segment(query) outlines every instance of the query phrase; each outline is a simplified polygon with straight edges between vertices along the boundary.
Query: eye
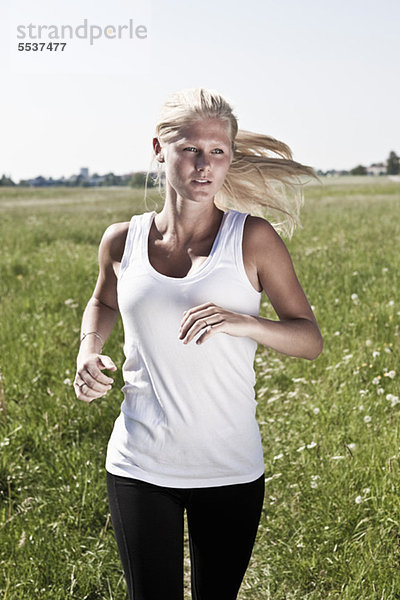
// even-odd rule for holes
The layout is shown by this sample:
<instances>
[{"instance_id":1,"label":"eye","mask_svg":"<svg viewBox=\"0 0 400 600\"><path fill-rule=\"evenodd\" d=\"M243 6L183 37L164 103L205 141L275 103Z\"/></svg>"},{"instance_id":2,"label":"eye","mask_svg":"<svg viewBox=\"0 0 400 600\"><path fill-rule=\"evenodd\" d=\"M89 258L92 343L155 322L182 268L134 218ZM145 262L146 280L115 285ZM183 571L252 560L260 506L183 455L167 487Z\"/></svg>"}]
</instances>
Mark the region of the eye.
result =
<instances>
[{"instance_id":1,"label":"eye","mask_svg":"<svg viewBox=\"0 0 400 600\"><path fill-rule=\"evenodd\" d=\"M184 149L184 150L195 151L196 151L196 148L194 147L187 147L185 148Z\"/></svg>"},{"instance_id":2,"label":"eye","mask_svg":"<svg viewBox=\"0 0 400 600\"><path fill-rule=\"evenodd\" d=\"M223 154L223 150L218 148L214 150L213 151L213 152L219 154Z\"/></svg>"}]
</instances>

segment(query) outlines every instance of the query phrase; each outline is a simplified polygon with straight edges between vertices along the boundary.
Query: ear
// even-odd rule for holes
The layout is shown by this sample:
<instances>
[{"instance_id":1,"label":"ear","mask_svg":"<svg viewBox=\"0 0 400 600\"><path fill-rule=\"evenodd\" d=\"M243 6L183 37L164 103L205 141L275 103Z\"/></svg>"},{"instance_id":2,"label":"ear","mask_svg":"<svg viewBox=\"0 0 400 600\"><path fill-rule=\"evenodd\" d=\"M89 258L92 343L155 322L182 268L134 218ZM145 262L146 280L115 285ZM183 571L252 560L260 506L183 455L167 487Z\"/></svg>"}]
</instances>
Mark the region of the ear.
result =
<instances>
[{"instance_id":1,"label":"ear","mask_svg":"<svg viewBox=\"0 0 400 600\"><path fill-rule=\"evenodd\" d=\"M155 153L156 157L159 162L164 162L164 157L162 151L162 147L157 137L154 137L153 140L153 149Z\"/></svg>"}]
</instances>

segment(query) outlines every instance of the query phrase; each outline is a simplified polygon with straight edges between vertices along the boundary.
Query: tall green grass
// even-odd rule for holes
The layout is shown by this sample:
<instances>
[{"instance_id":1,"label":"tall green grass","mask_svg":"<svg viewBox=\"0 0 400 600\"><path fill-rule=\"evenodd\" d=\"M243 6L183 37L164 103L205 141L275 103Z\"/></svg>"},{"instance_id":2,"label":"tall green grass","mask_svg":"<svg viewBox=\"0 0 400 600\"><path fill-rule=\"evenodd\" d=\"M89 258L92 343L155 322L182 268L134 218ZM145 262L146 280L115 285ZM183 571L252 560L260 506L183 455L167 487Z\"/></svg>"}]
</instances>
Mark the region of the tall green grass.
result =
<instances>
[{"instance_id":1,"label":"tall green grass","mask_svg":"<svg viewBox=\"0 0 400 600\"><path fill-rule=\"evenodd\" d=\"M266 460L266 499L253 557L240 593L240 600L400 599L399 360L400 185L385 178L362 178L309 186L302 227L287 244L303 287L315 311L325 342L323 354L314 362L290 358L260 347L256 357L258 413ZM121 401L121 370L117 373L114 389L104 398L89 405L75 400L72 385L82 312L92 292L97 272L97 249L103 230L112 222L129 219L132 214L153 208L144 206L140 194L128 189L4 189L0 189L1 243L0 275L1 297L0 366L3 378L0 390L0 587L2 600L32 599L123 600L127 596L108 514L104 470L106 444ZM122 367L122 329L119 322L104 349ZM265 297L262 305L263 315L276 318Z\"/></svg>"}]
</instances>

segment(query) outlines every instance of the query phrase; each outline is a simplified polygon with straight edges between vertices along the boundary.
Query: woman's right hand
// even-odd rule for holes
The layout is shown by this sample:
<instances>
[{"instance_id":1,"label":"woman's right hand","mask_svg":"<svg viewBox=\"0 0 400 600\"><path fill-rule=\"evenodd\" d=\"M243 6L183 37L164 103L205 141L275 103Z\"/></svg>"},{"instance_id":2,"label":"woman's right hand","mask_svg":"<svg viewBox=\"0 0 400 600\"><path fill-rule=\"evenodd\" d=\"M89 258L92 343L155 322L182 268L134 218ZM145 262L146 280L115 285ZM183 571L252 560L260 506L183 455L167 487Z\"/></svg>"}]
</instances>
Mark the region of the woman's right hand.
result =
<instances>
[{"instance_id":1,"label":"woman's right hand","mask_svg":"<svg viewBox=\"0 0 400 600\"><path fill-rule=\"evenodd\" d=\"M116 372L117 368L109 356L92 353L87 355L81 359L78 356L77 366L77 370L74 382L74 387L76 395L78 399L86 402L90 402L95 399L103 396L109 391L114 380L101 372L105 369Z\"/></svg>"}]
</instances>

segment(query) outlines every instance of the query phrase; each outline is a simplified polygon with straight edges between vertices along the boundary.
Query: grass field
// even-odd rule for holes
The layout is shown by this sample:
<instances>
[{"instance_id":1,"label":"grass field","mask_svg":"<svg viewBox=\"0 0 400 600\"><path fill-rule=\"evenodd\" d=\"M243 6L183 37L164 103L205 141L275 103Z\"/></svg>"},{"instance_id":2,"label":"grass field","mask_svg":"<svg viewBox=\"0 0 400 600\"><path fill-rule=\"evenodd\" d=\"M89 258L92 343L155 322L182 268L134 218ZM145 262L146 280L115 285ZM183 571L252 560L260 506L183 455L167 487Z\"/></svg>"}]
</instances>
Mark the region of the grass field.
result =
<instances>
[{"instance_id":1,"label":"grass field","mask_svg":"<svg viewBox=\"0 0 400 600\"><path fill-rule=\"evenodd\" d=\"M302 286L315 310L325 342L323 354L314 362L286 357L260 347L256 357L258 414L265 452L266 499L255 549L240 595L240 600L379 600L400 599L400 454L399 419L400 409L399 362L400 184L381 177L324 181L307 189L302 228L288 244ZM0 392L0 600L23 600L121 600L127 597L109 517L105 491L104 460L107 441L121 402L122 330L120 321L104 349L119 367L114 388L107 397L88 405L75 399L72 387L81 316L96 279L98 242L107 225L154 207L144 207L140 194L126 188L104 189L0 189L1 291L0 368L3 376ZM263 315L276 318L265 298L262 304Z\"/></svg>"}]
</instances>

